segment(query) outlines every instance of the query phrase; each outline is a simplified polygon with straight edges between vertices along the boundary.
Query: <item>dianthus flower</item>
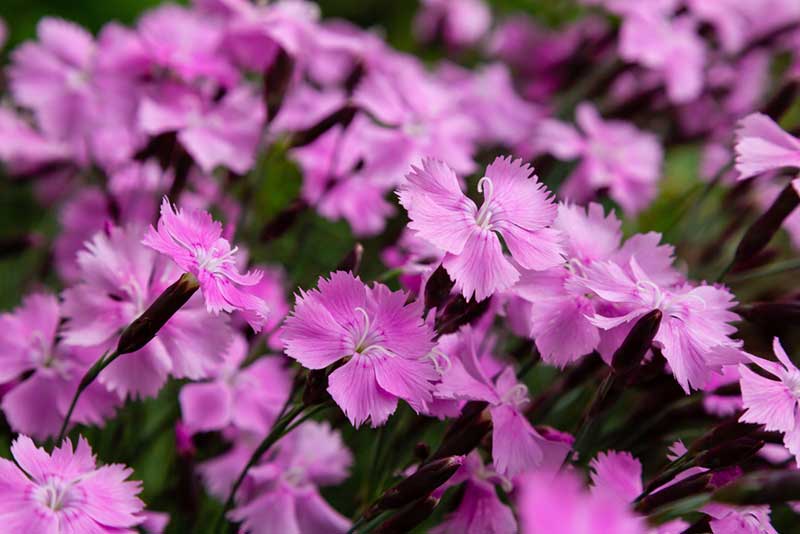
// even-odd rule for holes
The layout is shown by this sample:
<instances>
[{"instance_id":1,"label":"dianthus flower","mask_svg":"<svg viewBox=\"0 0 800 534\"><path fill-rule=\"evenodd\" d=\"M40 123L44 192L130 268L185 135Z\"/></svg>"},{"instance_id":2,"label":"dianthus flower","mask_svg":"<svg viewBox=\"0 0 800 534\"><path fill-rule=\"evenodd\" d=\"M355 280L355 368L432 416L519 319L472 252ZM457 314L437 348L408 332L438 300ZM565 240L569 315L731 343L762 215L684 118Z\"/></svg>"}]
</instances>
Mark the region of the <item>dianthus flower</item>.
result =
<instances>
[{"instance_id":1,"label":"dianthus flower","mask_svg":"<svg viewBox=\"0 0 800 534\"><path fill-rule=\"evenodd\" d=\"M430 531L434 534L514 534L518 532L517 523L511 508L498 497L495 486L500 484L506 492L511 490L510 481L484 465L480 455L476 450L465 457L464 463L446 485L453 486L464 482L464 494L456 510L445 518L444 522Z\"/></svg>"},{"instance_id":2,"label":"dianthus flower","mask_svg":"<svg viewBox=\"0 0 800 534\"><path fill-rule=\"evenodd\" d=\"M352 461L352 455L344 445L339 433L331 429L328 423L307 422L285 437L274 460L257 466L251 469L243 487L243 496L238 507L229 514L231 518L242 523L242 528L250 534L270 534L276 532L303 534L316 534L321 533L344 534L350 526L350 521L331 507L319 493L317 486L338 484L345 479Z\"/></svg>"},{"instance_id":3,"label":"dianthus flower","mask_svg":"<svg viewBox=\"0 0 800 534\"><path fill-rule=\"evenodd\" d=\"M729 324L738 320L740 316L729 310L736 305L733 295L724 286L706 285L693 286L687 283L669 286L653 279L638 263L634 255L627 263L626 268L612 261L596 262L587 269L584 279L585 286L600 298L618 309L611 317L597 312L590 321L598 327L608 330L630 322L657 308L664 313L655 341L669 364L673 375L687 394L694 388L702 388L713 373L720 374L723 365L739 363L744 357L740 348L742 343L729 337L737 330Z\"/></svg>"},{"instance_id":4,"label":"dianthus flower","mask_svg":"<svg viewBox=\"0 0 800 534\"><path fill-rule=\"evenodd\" d=\"M114 227L95 236L77 256L82 281L64 292L64 314L67 319L64 330L64 342L70 346L95 348L97 355L116 346L121 331L144 312L161 293L181 276L180 269L141 244L139 230L132 226L125 229ZM124 398L127 394L154 396L165 382L168 375L196 379L205 378L221 358L231 335L226 318L209 315L198 296L191 298L161 329L156 337L140 350L115 360L99 377L99 381Z\"/></svg>"},{"instance_id":5,"label":"dianthus flower","mask_svg":"<svg viewBox=\"0 0 800 534\"><path fill-rule=\"evenodd\" d=\"M786 132L769 117L760 113L755 113L743 118L739 123L735 148L736 156L736 168L739 173L739 179L744 179L773 170L789 167L800 168L800 140Z\"/></svg>"},{"instance_id":6,"label":"dianthus flower","mask_svg":"<svg viewBox=\"0 0 800 534\"><path fill-rule=\"evenodd\" d=\"M618 120L604 121L592 104L582 103L577 108L575 116L580 131L569 125L553 119L543 121L538 130L535 143L537 149L551 153L560 159L580 159L580 163L559 192L562 198L584 204L603 189L629 214L636 214L647 206L656 195L663 158L663 151L656 137L652 134L640 130L630 123Z\"/></svg>"},{"instance_id":7,"label":"dianthus flower","mask_svg":"<svg viewBox=\"0 0 800 534\"><path fill-rule=\"evenodd\" d=\"M559 204L554 227L562 232L567 260L566 264L541 272L525 271L511 292L532 303L526 314L530 323L529 331L544 361L562 367L597 349L608 363L627 332L622 329L606 331L591 322L590 317L603 309L603 303L587 292L583 281L587 268L595 262L609 260L626 267L630 258L635 256L641 267L659 284L672 284L681 277L672 267L673 251L671 246L659 244L660 235L655 233L633 235L622 245L621 221L612 213L605 215L602 206L591 202L587 208L569 204Z\"/></svg>"},{"instance_id":8,"label":"dianthus flower","mask_svg":"<svg viewBox=\"0 0 800 534\"><path fill-rule=\"evenodd\" d=\"M414 21L415 30L421 40L429 42L437 38L442 38L446 44L455 48L472 45L485 35L491 24L491 11L483 0L423 0L421 8Z\"/></svg>"},{"instance_id":9,"label":"dianthus flower","mask_svg":"<svg viewBox=\"0 0 800 534\"><path fill-rule=\"evenodd\" d=\"M265 301L242 288L257 285L263 274L256 270L240 273L236 265L237 247L232 248L228 240L222 237L222 226L206 212L198 210L188 211L173 207L165 197L161 206L161 217L156 228L150 227L142 242L147 246L170 257L181 269L194 275L198 280L208 311L215 314L224 311L229 313L238 310L248 311L247 320L254 331L259 332L268 317L269 311Z\"/></svg>"},{"instance_id":10,"label":"dianthus flower","mask_svg":"<svg viewBox=\"0 0 800 534\"><path fill-rule=\"evenodd\" d=\"M237 429L261 435L267 433L289 395L292 383L291 377L285 366L286 360L282 357L262 357L246 367L240 367L247 357L248 349L247 343L242 335L236 334L226 353L224 362L210 372L213 378L209 381L186 384L181 390L179 397L183 421L190 432L203 432L226 429L230 424Z\"/></svg>"},{"instance_id":11,"label":"dianthus flower","mask_svg":"<svg viewBox=\"0 0 800 534\"><path fill-rule=\"evenodd\" d=\"M512 477L525 471L536 470L552 471L560 467L571 446L559 440L550 440L540 434L525 417L524 410L529 401L527 386L517 381L513 367L501 367L493 380L488 377L487 370L497 366L490 354L479 355L479 336L470 327L464 327L459 334L462 338L460 344L444 343L447 353L440 347L433 355L442 372L441 383L437 385L434 394L437 399L475 400L488 402L493 425L492 442L492 456L494 468L502 475Z\"/></svg>"},{"instance_id":12,"label":"dianthus flower","mask_svg":"<svg viewBox=\"0 0 800 534\"><path fill-rule=\"evenodd\" d=\"M12 445L11 451L17 464L5 459L0 459L0 523L5 532L62 534L85 533L115 533L134 532L136 526L143 521L143 503L137 496L141 490L141 483L128 480L133 471L119 463L98 467L87 441L80 437L75 451L68 439L50 455L41 448L37 448L28 436L19 436Z\"/></svg>"},{"instance_id":13,"label":"dianthus flower","mask_svg":"<svg viewBox=\"0 0 800 534\"><path fill-rule=\"evenodd\" d=\"M783 433L785 446L795 457L800 467L800 403L800 371L787 354L776 337L773 341L773 351L779 363L766 360L750 355L750 360L776 379L767 378L752 371L746 365L740 364L739 367L742 396L745 411L741 417L741 421L765 425L766 430Z\"/></svg>"},{"instance_id":14,"label":"dianthus flower","mask_svg":"<svg viewBox=\"0 0 800 534\"><path fill-rule=\"evenodd\" d=\"M531 167L509 157L496 159L486 170L486 176L480 179L477 189L484 194L484 201L480 208L462 192L459 180L454 171L441 161L429 159L423 161L422 168L413 168L413 172L407 175L407 183L399 191L400 202L408 211L410 220L409 227L421 237L447 252L442 263L459 290L468 299L474 296L479 301L510 287L520 278L519 269L502 253L501 236L517 265L525 269L544 270L563 262L559 233L550 227L555 218L557 209L549 193L532 172Z\"/></svg>"},{"instance_id":15,"label":"dianthus flower","mask_svg":"<svg viewBox=\"0 0 800 534\"><path fill-rule=\"evenodd\" d=\"M56 296L43 293L37 293L26 296L20 307L12 312L0 315L0 328L4 334L0 338L0 384L11 384L10 389L2 397L2 409L12 429L39 439L54 436L58 431L64 418L72 396L77 388L81 377L97 357L95 351L66 346L57 341L58 329L62 310ZM73 420L86 424L97 424L112 413L119 402L101 384L93 384L87 388L76 407ZM27 373L28 377L17 383L12 382Z\"/></svg>"},{"instance_id":16,"label":"dianthus flower","mask_svg":"<svg viewBox=\"0 0 800 534\"><path fill-rule=\"evenodd\" d=\"M297 296L294 310L287 319L281 336L288 355L308 369L321 369L346 358L347 362L330 374L328 391L354 426L358 427L369 418L373 427L381 426L396 409L398 399L403 399L419 412L431 399L432 382L439 377L427 355L433 346L431 329L422 320L422 305L419 301L407 305L407 295L401 291L392 292L384 285L378 284L368 287L351 274L339 271L331 274L329 279L320 278L317 290L303 291Z\"/></svg>"}]
</instances>

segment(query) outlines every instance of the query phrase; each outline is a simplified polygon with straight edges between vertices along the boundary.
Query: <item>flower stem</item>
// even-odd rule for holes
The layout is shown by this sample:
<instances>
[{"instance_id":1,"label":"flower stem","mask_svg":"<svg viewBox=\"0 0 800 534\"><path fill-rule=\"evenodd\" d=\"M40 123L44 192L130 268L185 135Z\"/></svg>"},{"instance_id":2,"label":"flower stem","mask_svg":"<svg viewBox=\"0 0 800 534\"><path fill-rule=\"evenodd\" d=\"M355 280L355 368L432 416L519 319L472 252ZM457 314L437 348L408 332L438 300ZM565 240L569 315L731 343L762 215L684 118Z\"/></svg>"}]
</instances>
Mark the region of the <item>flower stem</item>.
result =
<instances>
[{"instance_id":1,"label":"flower stem","mask_svg":"<svg viewBox=\"0 0 800 534\"><path fill-rule=\"evenodd\" d=\"M118 351L115 351L110 354L107 352L102 355L83 376L73 397L59 432L55 445L58 446L64 439L72 415L80 396L86 388L88 388L102 371L120 355Z\"/></svg>"},{"instance_id":2,"label":"flower stem","mask_svg":"<svg viewBox=\"0 0 800 534\"><path fill-rule=\"evenodd\" d=\"M221 515L217 523L224 522L226 514L233 506L235 497L249 470L258 463L274 444L296 426L290 426L293 421L301 414L305 407L301 404L297 404L282 417L274 423L268 434L253 453L248 462L242 470L233 485L228 495ZM220 528L215 528L214 532L220 532Z\"/></svg>"}]
</instances>

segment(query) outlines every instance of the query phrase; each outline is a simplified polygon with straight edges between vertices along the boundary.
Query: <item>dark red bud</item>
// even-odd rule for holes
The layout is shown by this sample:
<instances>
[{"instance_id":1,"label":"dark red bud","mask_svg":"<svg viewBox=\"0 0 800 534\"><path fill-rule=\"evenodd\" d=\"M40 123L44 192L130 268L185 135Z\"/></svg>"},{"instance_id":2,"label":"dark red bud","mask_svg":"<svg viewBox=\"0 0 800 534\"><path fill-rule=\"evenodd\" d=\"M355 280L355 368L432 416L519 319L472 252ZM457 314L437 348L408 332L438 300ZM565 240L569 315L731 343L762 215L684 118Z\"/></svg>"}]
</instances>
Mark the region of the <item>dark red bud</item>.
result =
<instances>
[{"instance_id":1,"label":"dark red bud","mask_svg":"<svg viewBox=\"0 0 800 534\"><path fill-rule=\"evenodd\" d=\"M290 148L296 148L308 145L315 141L325 133L336 125L340 125L345 128L352 122L358 110L354 105L347 104L323 118L318 122L305 130L300 131L295 133L290 142Z\"/></svg>"},{"instance_id":2,"label":"dark red bud","mask_svg":"<svg viewBox=\"0 0 800 534\"><path fill-rule=\"evenodd\" d=\"M264 100L267 112L267 123L270 123L278 114L282 106L286 93L291 81L294 68L294 61L284 49L280 48L275 58L266 71L264 78Z\"/></svg>"},{"instance_id":3,"label":"dark red bud","mask_svg":"<svg viewBox=\"0 0 800 534\"><path fill-rule=\"evenodd\" d=\"M441 264L439 266L431 275L427 281L424 294L425 299L424 303L426 311L434 308L439 309L444 305L449 296L454 285L454 282Z\"/></svg>"},{"instance_id":4,"label":"dark red bud","mask_svg":"<svg viewBox=\"0 0 800 534\"><path fill-rule=\"evenodd\" d=\"M754 456L764 445L764 441L748 437L740 437L712 448L701 453L697 457L695 461L697 465L711 469L715 469L734 466L744 462Z\"/></svg>"},{"instance_id":5,"label":"dark red bud","mask_svg":"<svg viewBox=\"0 0 800 534\"><path fill-rule=\"evenodd\" d=\"M736 250L734 258L734 265L747 260L757 254L769 243L784 221L800 204L800 197L790 182L782 191L778 197L762 216L757 219L745 233Z\"/></svg>"},{"instance_id":6,"label":"dark red bud","mask_svg":"<svg viewBox=\"0 0 800 534\"><path fill-rule=\"evenodd\" d=\"M794 501L800 501L800 471L763 471L746 475L737 481L716 491L712 497L714 501L738 505L761 505L782 503Z\"/></svg>"},{"instance_id":7,"label":"dark red bud","mask_svg":"<svg viewBox=\"0 0 800 534\"><path fill-rule=\"evenodd\" d=\"M464 460L464 456L453 456L433 461L420 467L417 471L383 493L363 516L368 519L374 518L383 511L400 508L416 500L424 497L447 481L461 466Z\"/></svg>"},{"instance_id":8,"label":"dark red bud","mask_svg":"<svg viewBox=\"0 0 800 534\"><path fill-rule=\"evenodd\" d=\"M326 369L310 370L307 376L302 398L304 406L312 406L320 404L328 399L330 395L327 391L328 385L328 378Z\"/></svg>"},{"instance_id":9,"label":"dark red bud","mask_svg":"<svg viewBox=\"0 0 800 534\"><path fill-rule=\"evenodd\" d=\"M268 242L279 238L285 234L292 226L295 222L300 213L304 212L309 206L305 200L301 199L296 199L291 204L278 214L271 220L266 223L260 234L260 238L262 242Z\"/></svg>"},{"instance_id":10,"label":"dark red bud","mask_svg":"<svg viewBox=\"0 0 800 534\"><path fill-rule=\"evenodd\" d=\"M375 532L378 534L406 534L410 532L418 525L427 519L438 504L439 499L431 496L428 496L411 504L395 516L387 520L379 526Z\"/></svg>"},{"instance_id":11,"label":"dark red bud","mask_svg":"<svg viewBox=\"0 0 800 534\"><path fill-rule=\"evenodd\" d=\"M356 243L349 253L344 257L335 270L338 271L350 271L354 276L358 276L363 258L364 248L361 243Z\"/></svg>"},{"instance_id":12,"label":"dark red bud","mask_svg":"<svg viewBox=\"0 0 800 534\"><path fill-rule=\"evenodd\" d=\"M652 345L653 340L659 329L662 318L662 311L656 308L640 318L635 324L613 356L612 361L612 368L617 373L629 371L633 369L639 365Z\"/></svg>"},{"instance_id":13,"label":"dark red bud","mask_svg":"<svg viewBox=\"0 0 800 534\"><path fill-rule=\"evenodd\" d=\"M184 273L176 282L163 291L161 295L135 320L122 332L116 351L118 355L134 352L145 346L158 332L171 317L186 303L199 288L199 283L195 276L189 273Z\"/></svg>"},{"instance_id":14,"label":"dark red bud","mask_svg":"<svg viewBox=\"0 0 800 534\"><path fill-rule=\"evenodd\" d=\"M635 507L636 511L645 514L665 505L705 491L712 477L711 472L704 472L689 477L645 497L638 502Z\"/></svg>"}]
</instances>

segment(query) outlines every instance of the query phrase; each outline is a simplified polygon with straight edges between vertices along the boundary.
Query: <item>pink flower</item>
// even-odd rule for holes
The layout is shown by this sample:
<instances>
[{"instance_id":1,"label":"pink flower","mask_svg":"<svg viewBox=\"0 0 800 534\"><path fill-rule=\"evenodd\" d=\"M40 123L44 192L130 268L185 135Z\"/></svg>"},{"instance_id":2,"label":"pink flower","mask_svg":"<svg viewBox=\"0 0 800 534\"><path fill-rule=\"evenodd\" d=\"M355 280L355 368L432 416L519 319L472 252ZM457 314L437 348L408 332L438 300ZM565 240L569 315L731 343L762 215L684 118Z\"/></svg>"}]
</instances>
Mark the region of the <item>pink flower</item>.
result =
<instances>
[{"instance_id":1,"label":"pink flower","mask_svg":"<svg viewBox=\"0 0 800 534\"><path fill-rule=\"evenodd\" d=\"M631 256L642 262L648 275L664 284L671 284L681 278L672 266L673 250L671 246L659 245L660 235L654 233L634 235L622 245L621 223L613 213L604 214L602 206L592 203L586 208L560 203L554 227L562 232L568 261L565 268L560 266L542 272L525 271L512 291L532 304L526 314L530 325L528 334L533 338L544 361L562 367L597 349L608 363L627 332L611 330L606 331L591 322L591 316L604 310L603 303L587 292L583 279L589 266L598 261L612 260L626 267Z\"/></svg>"},{"instance_id":2,"label":"pink flower","mask_svg":"<svg viewBox=\"0 0 800 534\"><path fill-rule=\"evenodd\" d=\"M400 202L409 211L409 227L421 237L447 252L442 264L465 297L482 300L496 292L508 289L520 278L519 270L503 253L500 237L502 237L516 263L524 269L544 270L563 262L559 233L550 227L556 217L556 207L546 189L532 173L531 167L509 157L496 159L486 170L486 175L479 181L479 189L484 195L484 201L480 208L462 192L459 181L454 171L441 161L429 159L423 161L423 168L415 168L407 177L408 182L399 191Z\"/></svg>"},{"instance_id":3,"label":"pink flower","mask_svg":"<svg viewBox=\"0 0 800 534\"><path fill-rule=\"evenodd\" d=\"M116 346L120 332L142 313L167 287L178 279L181 273L174 265L141 244L139 231L136 227L120 228L112 227L105 233L98 233L78 255L81 278L80 283L64 291L64 313L67 319L64 331L64 342L70 346L95 348L95 357ZM137 396L155 396L169 375L195 379L205 378L221 359L230 337L230 330L225 319L207 314L199 296L195 296L172 317L152 341L140 350L117 359L97 379L122 398L130 394Z\"/></svg>"},{"instance_id":4,"label":"pink flower","mask_svg":"<svg viewBox=\"0 0 800 534\"><path fill-rule=\"evenodd\" d=\"M267 433L289 395L292 379L285 366L285 359L281 357L262 357L246 367L240 367L248 354L247 342L242 335L235 335L222 364L210 372L214 380L187 384L181 390L179 397L184 424L189 432L203 432L226 429L230 424L237 429L263 436Z\"/></svg>"},{"instance_id":5,"label":"pink flower","mask_svg":"<svg viewBox=\"0 0 800 534\"><path fill-rule=\"evenodd\" d=\"M527 475L520 480L517 502L522 527L521 534L550 534L556 532L560 534L644 534L648 531L645 521L632 513L624 502L617 497L604 492L589 493L583 487L577 475L571 472L562 472L556 476L541 474Z\"/></svg>"},{"instance_id":6,"label":"pink flower","mask_svg":"<svg viewBox=\"0 0 800 534\"><path fill-rule=\"evenodd\" d=\"M483 0L423 0L421 8L414 21L415 30L421 40L429 42L440 36L447 45L458 48L475 44L488 30L491 24L491 11Z\"/></svg>"},{"instance_id":7,"label":"pink flower","mask_svg":"<svg viewBox=\"0 0 800 534\"><path fill-rule=\"evenodd\" d=\"M345 364L330 374L328 391L356 428L369 419L373 427L381 426L396 409L398 399L404 399L416 411L422 410L431 399L432 382L439 377L427 356L432 346L433 333L422 319L422 305L419 301L406 305L407 295L402 291L393 292L381 283L368 287L351 274L339 271L331 274L329 280L320 277L317 290L303 291L297 296L294 310L286 320L282 336L287 354L308 369L322 369L342 359L347 359Z\"/></svg>"},{"instance_id":8,"label":"pink flower","mask_svg":"<svg viewBox=\"0 0 800 534\"><path fill-rule=\"evenodd\" d=\"M0 107L0 158L7 167L9 172L16 174L33 173L52 164L69 162L73 157L73 152L70 146L65 142L47 137L36 130L10 110Z\"/></svg>"},{"instance_id":9,"label":"pink flower","mask_svg":"<svg viewBox=\"0 0 800 534\"><path fill-rule=\"evenodd\" d=\"M262 131L265 115L262 100L248 87L243 85L233 89L217 102L198 91L174 84L165 84L155 96L143 99L138 112L139 125L147 134L156 135L167 132L177 132L178 139L202 170L209 173L218 165L225 166L237 173L244 174L252 168Z\"/></svg>"},{"instance_id":10,"label":"pink flower","mask_svg":"<svg viewBox=\"0 0 800 534\"><path fill-rule=\"evenodd\" d=\"M773 341L773 349L779 363L752 356L748 356L756 365L776 378L775 380L758 375L743 364L739 364L740 382L745 410L740 419L741 421L765 425L767 431L778 431L784 435L784 445L795 457L800 467L800 417L797 412L800 408L800 371L792 362L776 337Z\"/></svg>"},{"instance_id":11,"label":"pink flower","mask_svg":"<svg viewBox=\"0 0 800 534\"><path fill-rule=\"evenodd\" d=\"M236 255L238 248L231 248L230 242L222 237L222 226L206 212L197 210L187 211L174 207L165 196L161 206L161 216L156 229L150 226L143 240L143 244L170 257L181 269L192 274L198 279L208 311L214 314L224 311L230 313L236 310L248 311L247 319L254 331L259 332L269 316L269 309L264 300L242 288L256 285L262 279L262 272L254 270L241 274L236 267Z\"/></svg>"},{"instance_id":12,"label":"pink flower","mask_svg":"<svg viewBox=\"0 0 800 534\"><path fill-rule=\"evenodd\" d=\"M584 284L601 299L617 307L618 312L610 317L597 312L590 320L594 325L607 330L632 322L653 309L660 309L664 315L654 341L662 351L677 381L688 394L692 388L703 388L713 373L720 374L723 365L739 363L743 358L741 343L729 337L737 330L729 324L738 320L738 315L729 310L737 304L732 294L722 286L701 285L694 287L688 284L670 286L652 278L639 264L636 257L631 257L627 262L620 264L609 261L594 263L587 269Z\"/></svg>"},{"instance_id":13,"label":"pink flower","mask_svg":"<svg viewBox=\"0 0 800 534\"><path fill-rule=\"evenodd\" d=\"M0 338L0 384L12 383L10 389L3 395L2 402L3 411L13 430L42 439L55 435L60 428L72 397L82 376L97 357L96 352L69 347L57 342L58 329L61 318L61 308L55 295L36 293L26 297L21 306L13 312L0 315L0 326L4 334ZM118 403L113 395L109 394L101 384L92 384L78 402L72 420L86 424L97 424L112 414ZM31 374L24 380L14 383L23 373Z\"/></svg>"},{"instance_id":14,"label":"pink flower","mask_svg":"<svg viewBox=\"0 0 800 534\"><path fill-rule=\"evenodd\" d=\"M499 499L494 485L502 485L507 492L511 489L510 481L485 466L478 452L474 451L468 455L459 471L448 481L448 485L465 484L464 494L456 510L445 518L444 522L432 530L432 534L517 534L517 523L511 508Z\"/></svg>"},{"instance_id":15,"label":"pink flower","mask_svg":"<svg viewBox=\"0 0 800 534\"><path fill-rule=\"evenodd\" d=\"M113 533L134 532L136 526L142 522L143 503L137 496L142 489L139 481L127 481L133 470L119 464L114 464L98 467L87 441L80 437L75 451L68 439L50 455L44 449L38 448L28 436L19 436L10 447L17 465L7 459L0 459L0 519L6 532L18 532L68 534L80 532Z\"/></svg>"},{"instance_id":16,"label":"pink flower","mask_svg":"<svg viewBox=\"0 0 800 534\"><path fill-rule=\"evenodd\" d=\"M529 470L554 471L559 469L570 449L570 445L562 440L551 440L544 437L530 424L523 411L529 400L526 386L517 381L513 367L508 366L491 373L497 377L490 380L487 372L488 366L498 366L489 353L479 359L479 338L470 327L464 327L457 336L461 336L460 343L451 343L448 336L443 338L439 348L434 354L443 359L441 383L437 385L434 394L437 399L464 400L476 400L488 402L493 425L492 442L492 452L493 464L498 473L510 477Z\"/></svg>"},{"instance_id":17,"label":"pink flower","mask_svg":"<svg viewBox=\"0 0 800 534\"><path fill-rule=\"evenodd\" d=\"M540 126L534 143L538 149L554 154L557 158L566 160L580 159L580 163L564 185L560 193L563 198L584 204L601 190L608 190L608 194L629 214L635 214L647 207L657 193L657 187L661 174L663 151L656 137L652 134L644 132L627 122L616 120L604 121L592 104L582 103L576 109L576 121L581 131L557 120L546 120Z\"/></svg>"},{"instance_id":18,"label":"pink flower","mask_svg":"<svg viewBox=\"0 0 800 534\"><path fill-rule=\"evenodd\" d=\"M281 442L279 451L274 461L258 465L249 471L238 507L229 514L233 520L242 522L242 529L251 534L269 534L276 532L303 534L316 534L320 533L343 534L350 528L350 521L328 505L319 493L316 486L338 484L345 479L352 460L351 454L345 447L338 432L331 430L328 423L307 422L299 427Z\"/></svg>"},{"instance_id":19,"label":"pink flower","mask_svg":"<svg viewBox=\"0 0 800 534\"><path fill-rule=\"evenodd\" d=\"M788 167L800 168L800 139L794 137L783 130L769 117L760 113L755 113L743 118L739 123L739 127L737 131L737 142L735 147L736 157L736 168L739 173L739 179L744 179L773 170Z\"/></svg>"}]
</instances>

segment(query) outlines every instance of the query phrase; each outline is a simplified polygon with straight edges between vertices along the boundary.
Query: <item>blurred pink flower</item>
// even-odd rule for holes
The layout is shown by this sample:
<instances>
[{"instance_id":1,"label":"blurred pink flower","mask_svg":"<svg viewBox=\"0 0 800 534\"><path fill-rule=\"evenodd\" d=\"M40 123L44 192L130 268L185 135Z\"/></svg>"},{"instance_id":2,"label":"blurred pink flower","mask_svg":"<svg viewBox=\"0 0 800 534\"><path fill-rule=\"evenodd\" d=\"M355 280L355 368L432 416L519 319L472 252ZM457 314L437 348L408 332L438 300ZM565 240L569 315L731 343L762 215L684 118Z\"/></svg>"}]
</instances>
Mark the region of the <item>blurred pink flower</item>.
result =
<instances>
[{"instance_id":1,"label":"blurred pink flower","mask_svg":"<svg viewBox=\"0 0 800 534\"><path fill-rule=\"evenodd\" d=\"M424 0L414 20L414 28L418 36L422 41L429 42L441 37L446 44L454 48L459 48L475 44L486 34L492 22L491 11L488 5L482 0Z\"/></svg>"},{"instance_id":2,"label":"blurred pink flower","mask_svg":"<svg viewBox=\"0 0 800 534\"><path fill-rule=\"evenodd\" d=\"M369 287L351 274L339 271L331 274L329 279L320 278L317 290L303 291L297 296L294 310L286 320L282 335L287 354L308 369L322 369L342 359L350 359L330 374L328 391L354 426L358 427L369 418L373 427L381 426L396 409L398 399L404 399L416 411L422 410L431 399L432 382L439 377L427 356L432 346L433 332L422 320L422 304L418 302L407 304L407 295L400 291L393 292L380 283Z\"/></svg>"},{"instance_id":3,"label":"blurred pink flower","mask_svg":"<svg viewBox=\"0 0 800 534\"><path fill-rule=\"evenodd\" d=\"M19 436L12 444L11 449L16 465L10 460L0 459L0 516L4 530L8 532L67 534L78 532L132 532L143 520L143 503L137 496L141 490L140 482L127 480L133 471L119 463L98 467L87 441L81 437L74 452L71 441L66 440L50 454L35 445L28 436Z\"/></svg>"},{"instance_id":4,"label":"blurred pink flower","mask_svg":"<svg viewBox=\"0 0 800 534\"><path fill-rule=\"evenodd\" d=\"M736 155L736 168L739 173L739 179L744 179L769 171L787 167L800 168L800 140L784 131L769 117L760 113L754 113L742 119L739 124L735 149Z\"/></svg>"}]
</instances>

